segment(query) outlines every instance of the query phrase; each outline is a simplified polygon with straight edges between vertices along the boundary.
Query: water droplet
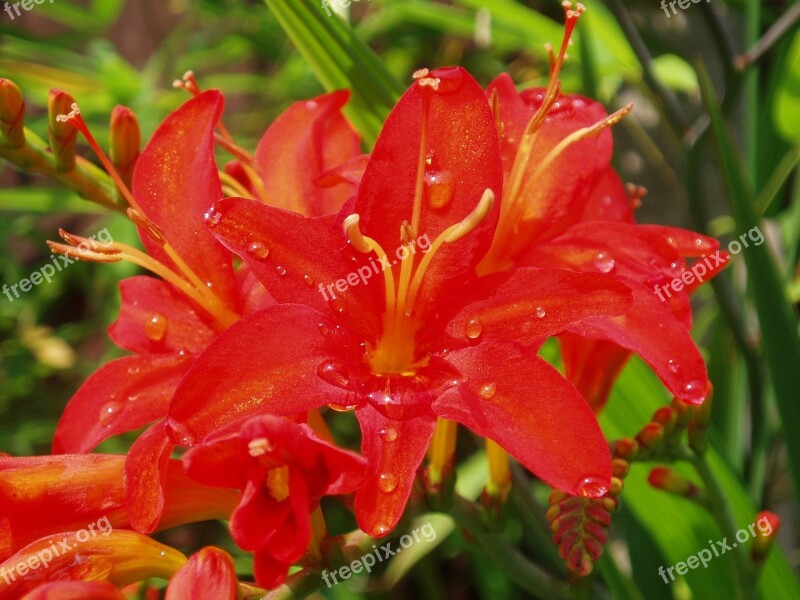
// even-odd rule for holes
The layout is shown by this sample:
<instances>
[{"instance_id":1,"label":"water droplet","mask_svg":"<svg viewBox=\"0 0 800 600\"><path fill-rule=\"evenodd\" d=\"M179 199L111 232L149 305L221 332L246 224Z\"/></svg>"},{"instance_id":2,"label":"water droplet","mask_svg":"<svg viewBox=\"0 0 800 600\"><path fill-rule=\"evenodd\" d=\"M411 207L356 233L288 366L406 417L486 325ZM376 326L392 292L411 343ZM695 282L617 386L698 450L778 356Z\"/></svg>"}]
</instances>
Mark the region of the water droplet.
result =
<instances>
[{"instance_id":1,"label":"water droplet","mask_svg":"<svg viewBox=\"0 0 800 600\"><path fill-rule=\"evenodd\" d=\"M317 369L317 375L326 382L339 388L347 389L349 382L349 375L344 365L339 362L331 360L327 360L319 365Z\"/></svg>"},{"instance_id":2,"label":"water droplet","mask_svg":"<svg viewBox=\"0 0 800 600\"><path fill-rule=\"evenodd\" d=\"M108 427L118 416L122 408L122 403L115 401L110 401L101 408L99 416L99 422L102 427Z\"/></svg>"},{"instance_id":3,"label":"water droplet","mask_svg":"<svg viewBox=\"0 0 800 600\"><path fill-rule=\"evenodd\" d=\"M167 327L167 320L165 316L159 313L153 313L147 321L145 321L144 328L146 337L154 342L158 342L164 339Z\"/></svg>"},{"instance_id":4,"label":"water droplet","mask_svg":"<svg viewBox=\"0 0 800 600\"><path fill-rule=\"evenodd\" d=\"M378 537L382 536L388 533L390 529L387 525L381 523L381 524L376 525L375 529L377 536Z\"/></svg>"},{"instance_id":5,"label":"water droplet","mask_svg":"<svg viewBox=\"0 0 800 600\"><path fill-rule=\"evenodd\" d=\"M665 239L665 240L670 246L675 247L677 246L675 240L671 236L667 236Z\"/></svg>"},{"instance_id":6,"label":"water droplet","mask_svg":"<svg viewBox=\"0 0 800 600\"><path fill-rule=\"evenodd\" d=\"M396 490L398 484L395 476L389 473L381 473L378 478L378 487L382 492L387 493L391 493Z\"/></svg>"},{"instance_id":7,"label":"water droplet","mask_svg":"<svg viewBox=\"0 0 800 600\"><path fill-rule=\"evenodd\" d=\"M309 275L304 275L303 279L305 284L309 287L313 287L315 283L313 278Z\"/></svg>"},{"instance_id":8,"label":"water droplet","mask_svg":"<svg viewBox=\"0 0 800 600\"><path fill-rule=\"evenodd\" d=\"M700 403L705 400L707 393L707 387L701 380L692 380L685 384L682 388L681 400L696 403Z\"/></svg>"},{"instance_id":9,"label":"water droplet","mask_svg":"<svg viewBox=\"0 0 800 600\"><path fill-rule=\"evenodd\" d=\"M222 218L222 213L218 211L214 210L210 210L204 214L204 218L208 226L212 228L218 225Z\"/></svg>"},{"instance_id":10,"label":"water droplet","mask_svg":"<svg viewBox=\"0 0 800 600\"><path fill-rule=\"evenodd\" d=\"M488 400L492 399L496 393L496 383L487 383L481 387L480 395L483 399Z\"/></svg>"},{"instance_id":11,"label":"water droplet","mask_svg":"<svg viewBox=\"0 0 800 600\"><path fill-rule=\"evenodd\" d=\"M536 318L541 319L545 318L547 313L546 312L542 307L536 307L534 315L535 313Z\"/></svg>"},{"instance_id":12,"label":"water droplet","mask_svg":"<svg viewBox=\"0 0 800 600\"><path fill-rule=\"evenodd\" d=\"M597 269L602 273L608 273L612 271L615 267L615 263L614 259L610 257L611 256L604 252L599 252L594 259L594 264Z\"/></svg>"},{"instance_id":13,"label":"water droplet","mask_svg":"<svg viewBox=\"0 0 800 600\"><path fill-rule=\"evenodd\" d=\"M444 171L430 171L425 174L424 178L426 198L430 207L435 210L444 208L450 204L453 199L455 191L455 179L453 175L450 171L442 170Z\"/></svg>"},{"instance_id":14,"label":"water droplet","mask_svg":"<svg viewBox=\"0 0 800 600\"><path fill-rule=\"evenodd\" d=\"M307 100L305 104L306 108L313 110L317 108L318 108L318 103L314 100Z\"/></svg>"},{"instance_id":15,"label":"water droplet","mask_svg":"<svg viewBox=\"0 0 800 600\"><path fill-rule=\"evenodd\" d=\"M253 241L248 247L247 252L256 259L263 260L267 258L269 254L269 248L262 243L257 241Z\"/></svg>"},{"instance_id":16,"label":"water droplet","mask_svg":"<svg viewBox=\"0 0 800 600\"><path fill-rule=\"evenodd\" d=\"M599 497L608 492L608 483L603 478L592 476L587 476L580 479L577 487L580 495L584 497Z\"/></svg>"},{"instance_id":17,"label":"water droplet","mask_svg":"<svg viewBox=\"0 0 800 600\"><path fill-rule=\"evenodd\" d=\"M669 371L673 373L677 373L679 370L679 365L672 359L671 358L668 362L668 367Z\"/></svg>"},{"instance_id":18,"label":"water droplet","mask_svg":"<svg viewBox=\"0 0 800 600\"><path fill-rule=\"evenodd\" d=\"M327 336L330 332L330 328L324 323L319 323L318 325L318 329L321 335L323 336Z\"/></svg>"},{"instance_id":19,"label":"water droplet","mask_svg":"<svg viewBox=\"0 0 800 600\"><path fill-rule=\"evenodd\" d=\"M483 329L482 323L476 319L471 319L467 324L465 333L469 339L476 340L482 335Z\"/></svg>"},{"instance_id":20,"label":"water droplet","mask_svg":"<svg viewBox=\"0 0 800 600\"><path fill-rule=\"evenodd\" d=\"M172 432L171 436L173 440L177 440L178 445L189 447L193 446L196 442L196 436L182 423L169 419L168 422L168 427Z\"/></svg>"},{"instance_id":21,"label":"water droplet","mask_svg":"<svg viewBox=\"0 0 800 600\"><path fill-rule=\"evenodd\" d=\"M391 443L397 440L398 434L394 428L390 427L386 427L379 430L379 435L383 441Z\"/></svg>"},{"instance_id":22,"label":"water droplet","mask_svg":"<svg viewBox=\"0 0 800 600\"><path fill-rule=\"evenodd\" d=\"M281 277L286 275L287 271L285 267L278 265L280 266L276 266L276 273Z\"/></svg>"},{"instance_id":23,"label":"water droplet","mask_svg":"<svg viewBox=\"0 0 800 600\"><path fill-rule=\"evenodd\" d=\"M329 302L331 309L338 313L342 313L344 310L344 301L342 297L334 296Z\"/></svg>"},{"instance_id":24,"label":"water droplet","mask_svg":"<svg viewBox=\"0 0 800 600\"><path fill-rule=\"evenodd\" d=\"M699 238L695 238L694 242L695 246L700 247L704 245L704 241L701 238L697 237Z\"/></svg>"}]
</instances>

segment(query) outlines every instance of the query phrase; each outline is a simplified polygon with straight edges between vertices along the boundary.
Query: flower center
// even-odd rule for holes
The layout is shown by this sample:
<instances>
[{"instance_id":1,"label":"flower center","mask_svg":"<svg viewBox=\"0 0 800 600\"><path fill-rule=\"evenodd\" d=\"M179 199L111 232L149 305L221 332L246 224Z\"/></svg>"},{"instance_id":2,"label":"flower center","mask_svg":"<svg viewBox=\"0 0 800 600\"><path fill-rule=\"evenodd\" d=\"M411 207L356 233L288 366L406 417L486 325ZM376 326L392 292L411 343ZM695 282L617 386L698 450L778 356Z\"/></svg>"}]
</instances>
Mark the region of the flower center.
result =
<instances>
[{"instance_id":1,"label":"flower center","mask_svg":"<svg viewBox=\"0 0 800 600\"><path fill-rule=\"evenodd\" d=\"M413 312L422 283L434 256L445 243L455 242L471 232L481 223L491 209L494 201L494 194L491 189L486 189L473 211L463 220L448 227L438 235L422 258L418 260L411 246L418 237L425 187L426 157L428 153L428 129L431 95L438 89L439 79L427 77L429 70L423 69L413 75L423 92L423 109L419 153L411 220L403 222L400 231L400 247L404 249L397 274L393 268L383 270L385 289L385 306L382 334L374 348L367 355L367 362L375 375L396 375L413 376L416 370L428 364L429 356L417 357L415 340L416 334L422 324ZM353 248L363 253L373 252L385 263L387 258L386 252L375 240L362 234L359 226L360 216L355 213L348 216L343 223L344 232Z\"/></svg>"}]
</instances>

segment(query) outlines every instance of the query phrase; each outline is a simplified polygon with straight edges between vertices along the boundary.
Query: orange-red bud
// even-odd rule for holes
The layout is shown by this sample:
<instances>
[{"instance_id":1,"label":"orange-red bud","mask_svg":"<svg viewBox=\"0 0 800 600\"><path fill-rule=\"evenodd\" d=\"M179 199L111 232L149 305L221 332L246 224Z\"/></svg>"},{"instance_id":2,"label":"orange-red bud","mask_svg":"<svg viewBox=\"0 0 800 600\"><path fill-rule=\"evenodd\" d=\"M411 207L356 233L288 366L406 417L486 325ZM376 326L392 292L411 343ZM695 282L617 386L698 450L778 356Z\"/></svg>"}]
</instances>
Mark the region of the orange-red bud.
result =
<instances>
[{"instance_id":1,"label":"orange-red bud","mask_svg":"<svg viewBox=\"0 0 800 600\"><path fill-rule=\"evenodd\" d=\"M653 487L684 498L705 499L705 492L700 488L685 478L675 470L667 467L656 467L649 473L648 480Z\"/></svg>"},{"instance_id":2,"label":"orange-red bud","mask_svg":"<svg viewBox=\"0 0 800 600\"><path fill-rule=\"evenodd\" d=\"M239 588L233 561L229 554L222 550L214 547L206 547L193 555L187 563L173 576L166 591L165 600L182 600L188 598L212 598L220 600L236 600L239 596Z\"/></svg>"},{"instance_id":3,"label":"orange-red bud","mask_svg":"<svg viewBox=\"0 0 800 600\"><path fill-rule=\"evenodd\" d=\"M641 447L650 451L654 451L660 448L664 439L664 428L660 423L650 422L637 434L636 439Z\"/></svg>"},{"instance_id":4,"label":"orange-red bud","mask_svg":"<svg viewBox=\"0 0 800 600\"><path fill-rule=\"evenodd\" d=\"M70 121L57 120L60 115L67 115L73 111L74 100L72 96L65 92L54 88L50 92L48 98L49 128L49 137L51 150L58 168L63 171L71 171L75 165L75 154L76 140L78 131Z\"/></svg>"},{"instance_id":5,"label":"orange-red bud","mask_svg":"<svg viewBox=\"0 0 800 600\"><path fill-rule=\"evenodd\" d=\"M761 511L757 516L754 523L757 529L753 541L751 556L754 563L758 564L763 562L767 557L776 539L781 520L777 515L769 511Z\"/></svg>"},{"instance_id":6,"label":"orange-red bud","mask_svg":"<svg viewBox=\"0 0 800 600\"><path fill-rule=\"evenodd\" d=\"M713 391L711 388L709 394L703 404L695 408L693 412L692 419L689 426L689 446L699 454L705 453L707 446L707 436L711 420Z\"/></svg>"},{"instance_id":7,"label":"orange-red bud","mask_svg":"<svg viewBox=\"0 0 800 600\"><path fill-rule=\"evenodd\" d=\"M139 124L135 114L130 108L119 105L112 110L110 126L110 159L126 185L130 186L133 169L140 152L141 144L141 134Z\"/></svg>"},{"instance_id":8,"label":"orange-red bud","mask_svg":"<svg viewBox=\"0 0 800 600\"><path fill-rule=\"evenodd\" d=\"M25 142L24 129L24 121L25 105L22 93L18 86L10 80L4 78L0 78L0 132L4 139L5 144L15 148L23 146Z\"/></svg>"}]
</instances>

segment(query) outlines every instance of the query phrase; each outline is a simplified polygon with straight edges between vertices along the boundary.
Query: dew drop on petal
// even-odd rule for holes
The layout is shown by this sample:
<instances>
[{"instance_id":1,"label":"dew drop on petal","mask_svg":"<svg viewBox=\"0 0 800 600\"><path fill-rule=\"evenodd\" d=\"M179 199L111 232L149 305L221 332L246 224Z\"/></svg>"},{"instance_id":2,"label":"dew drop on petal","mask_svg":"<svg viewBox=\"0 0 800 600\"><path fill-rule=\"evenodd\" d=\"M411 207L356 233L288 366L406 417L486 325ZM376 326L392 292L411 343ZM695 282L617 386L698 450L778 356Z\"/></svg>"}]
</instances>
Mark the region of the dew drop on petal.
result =
<instances>
[{"instance_id":1,"label":"dew drop on petal","mask_svg":"<svg viewBox=\"0 0 800 600\"><path fill-rule=\"evenodd\" d=\"M327 360L320 364L317 369L317 375L324 381L334 386L346 389L349 384L349 375L344 365L337 361L331 360Z\"/></svg>"},{"instance_id":2,"label":"dew drop on petal","mask_svg":"<svg viewBox=\"0 0 800 600\"><path fill-rule=\"evenodd\" d=\"M581 496L586 497L598 497L608 492L608 485L602 478L593 476L588 476L581 478L578 484L578 490Z\"/></svg>"},{"instance_id":3,"label":"dew drop on petal","mask_svg":"<svg viewBox=\"0 0 800 600\"><path fill-rule=\"evenodd\" d=\"M398 434L396 430L392 427L387 427L379 430L379 435L384 442L388 442L390 443L396 441Z\"/></svg>"},{"instance_id":4,"label":"dew drop on petal","mask_svg":"<svg viewBox=\"0 0 800 600\"><path fill-rule=\"evenodd\" d=\"M269 248L262 243L257 241L254 241L248 246L247 250L248 254L257 259L262 260L266 259L269 254Z\"/></svg>"},{"instance_id":5,"label":"dew drop on petal","mask_svg":"<svg viewBox=\"0 0 800 600\"><path fill-rule=\"evenodd\" d=\"M612 271L615 266L615 262L613 258L607 253L603 252L598 252L594 259L594 264L597 269L602 273L608 273Z\"/></svg>"},{"instance_id":6,"label":"dew drop on petal","mask_svg":"<svg viewBox=\"0 0 800 600\"><path fill-rule=\"evenodd\" d=\"M150 341L157 342L163 340L167 327L167 320L165 316L159 313L153 313L145 322L144 326L145 334Z\"/></svg>"},{"instance_id":7,"label":"dew drop on petal","mask_svg":"<svg viewBox=\"0 0 800 600\"><path fill-rule=\"evenodd\" d=\"M537 307L534 312L535 316L539 319L543 319L545 318L547 313L546 312L542 307Z\"/></svg>"},{"instance_id":8,"label":"dew drop on petal","mask_svg":"<svg viewBox=\"0 0 800 600\"><path fill-rule=\"evenodd\" d=\"M387 493L391 493L395 491L397 487L397 478L393 475L389 473L381 473L378 478L378 487L382 492Z\"/></svg>"},{"instance_id":9,"label":"dew drop on petal","mask_svg":"<svg viewBox=\"0 0 800 600\"><path fill-rule=\"evenodd\" d=\"M318 329L321 335L323 336L327 336L330 332L330 328L324 323L319 323L318 325Z\"/></svg>"},{"instance_id":10,"label":"dew drop on petal","mask_svg":"<svg viewBox=\"0 0 800 600\"><path fill-rule=\"evenodd\" d=\"M668 370L673 373L677 373L679 370L679 366L676 362L675 360L671 359L668 362Z\"/></svg>"},{"instance_id":11,"label":"dew drop on petal","mask_svg":"<svg viewBox=\"0 0 800 600\"><path fill-rule=\"evenodd\" d=\"M481 387L480 391L480 395L483 399L488 400L492 399L496 393L496 383L487 383Z\"/></svg>"},{"instance_id":12,"label":"dew drop on petal","mask_svg":"<svg viewBox=\"0 0 800 600\"><path fill-rule=\"evenodd\" d=\"M381 524L376 525L375 529L377 534L377 536L382 536L389 532L389 527L386 525L381 523Z\"/></svg>"},{"instance_id":13,"label":"dew drop on petal","mask_svg":"<svg viewBox=\"0 0 800 600\"><path fill-rule=\"evenodd\" d=\"M174 435L172 435L173 439L178 440L178 445L189 447L193 446L196 442L196 436L183 424L169 419L168 425Z\"/></svg>"},{"instance_id":14,"label":"dew drop on petal","mask_svg":"<svg viewBox=\"0 0 800 600\"><path fill-rule=\"evenodd\" d=\"M335 296L329 302L331 309L338 313L344 312L344 301L341 297Z\"/></svg>"},{"instance_id":15,"label":"dew drop on petal","mask_svg":"<svg viewBox=\"0 0 800 600\"><path fill-rule=\"evenodd\" d=\"M276 266L276 273L281 277L286 275L287 271L285 267L278 265L280 266Z\"/></svg>"},{"instance_id":16,"label":"dew drop on petal","mask_svg":"<svg viewBox=\"0 0 800 600\"><path fill-rule=\"evenodd\" d=\"M472 319L467 323L465 332L468 339L476 340L482 335L483 329L482 323L476 319Z\"/></svg>"},{"instance_id":17,"label":"dew drop on petal","mask_svg":"<svg viewBox=\"0 0 800 600\"><path fill-rule=\"evenodd\" d=\"M450 204L453 199L455 192L455 179L453 175L450 171L443 170L441 171L429 171L424 175L425 192L428 203L431 208L436 210L445 208Z\"/></svg>"},{"instance_id":18,"label":"dew drop on petal","mask_svg":"<svg viewBox=\"0 0 800 600\"><path fill-rule=\"evenodd\" d=\"M99 422L102 427L108 427L119 415L122 408L122 403L115 401L110 401L101 408L99 416Z\"/></svg>"},{"instance_id":19,"label":"dew drop on petal","mask_svg":"<svg viewBox=\"0 0 800 600\"><path fill-rule=\"evenodd\" d=\"M701 403L706 397L706 385L701 380L691 380L682 387L682 392L681 399L685 401Z\"/></svg>"},{"instance_id":20,"label":"dew drop on petal","mask_svg":"<svg viewBox=\"0 0 800 600\"><path fill-rule=\"evenodd\" d=\"M304 275L303 280L305 284L309 287L313 287L315 283L313 278L309 275Z\"/></svg>"},{"instance_id":21,"label":"dew drop on petal","mask_svg":"<svg viewBox=\"0 0 800 600\"><path fill-rule=\"evenodd\" d=\"M210 210L204 214L204 218L208 226L212 228L218 225L222 218L222 213L218 211L214 210Z\"/></svg>"}]
</instances>

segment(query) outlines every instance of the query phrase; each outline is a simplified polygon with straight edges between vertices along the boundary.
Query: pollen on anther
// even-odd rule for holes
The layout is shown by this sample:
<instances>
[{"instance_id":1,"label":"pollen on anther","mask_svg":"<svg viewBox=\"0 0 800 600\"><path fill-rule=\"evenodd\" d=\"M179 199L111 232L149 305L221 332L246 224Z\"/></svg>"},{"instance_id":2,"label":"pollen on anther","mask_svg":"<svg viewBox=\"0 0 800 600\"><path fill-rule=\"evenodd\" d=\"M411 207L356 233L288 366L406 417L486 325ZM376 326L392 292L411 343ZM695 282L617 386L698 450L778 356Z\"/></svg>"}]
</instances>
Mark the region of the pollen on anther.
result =
<instances>
[{"instance_id":1,"label":"pollen on anther","mask_svg":"<svg viewBox=\"0 0 800 600\"><path fill-rule=\"evenodd\" d=\"M428 68L423 68L415 71L412 76L413 79L418 80L425 78L429 73L430 72Z\"/></svg>"},{"instance_id":2,"label":"pollen on anther","mask_svg":"<svg viewBox=\"0 0 800 600\"><path fill-rule=\"evenodd\" d=\"M431 78L427 77L418 80L418 84L422 87L431 87L434 91L438 91L440 80L439 78Z\"/></svg>"},{"instance_id":3,"label":"pollen on anther","mask_svg":"<svg viewBox=\"0 0 800 600\"><path fill-rule=\"evenodd\" d=\"M261 456L271 451L273 447L267 438L255 438L249 442L248 447L249 454L253 457Z\"/></svg>"},{"instance_id":4,"label":"pollen on anther","mask_svg":"<svg viewBox=\"0 0 800 600\"><path fill-rule=\"evenodd\" d=\"M77 116L81 114L77 103L72 102L71 107L71 112L65 115L61 114L56 116L56 122L67 122L73 119Z\"/></svg>"}]
</instances>

